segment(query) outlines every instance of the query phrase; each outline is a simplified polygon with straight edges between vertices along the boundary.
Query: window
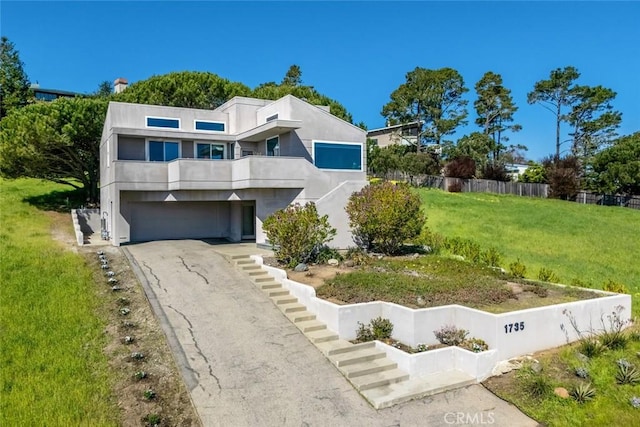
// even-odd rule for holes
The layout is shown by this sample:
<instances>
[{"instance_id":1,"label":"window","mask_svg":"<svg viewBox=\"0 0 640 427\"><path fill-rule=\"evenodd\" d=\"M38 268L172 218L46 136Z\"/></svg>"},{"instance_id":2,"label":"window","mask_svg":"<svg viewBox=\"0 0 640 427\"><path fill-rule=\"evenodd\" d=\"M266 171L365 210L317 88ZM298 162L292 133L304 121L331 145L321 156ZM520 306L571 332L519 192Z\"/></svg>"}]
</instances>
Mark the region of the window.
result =
<instances>
[{"instance_id":1,"label":"window","mask_svg":"<svg viewBox=\"0 0 640 427\"><path fill-rule=\"evenodd\" d=\"M153 117L146 117L146 123L147 127L156 127L165 128L180 129L180 119L167 118Z\"/></svg>"},{"instance_id":2,"label":"window","mask_svg":"<svg viewBox=\"0 0 640 427\"><path fill-rule=\"evenodd\" d=\"M278 119L278 113L275 114L270 116L265 119L265 122L268 122Z\"/></svg>"},{"instance_id":3,"label":"window","mask_svg":"<svg viewBox=\"0 0 640 427\"><path fill-rule=\"evenodd\" d=\"M340 143L318 142L314 142L313 147L314 157L314 163L316 167L323 169L362 171L362 145L355 143Z\"/></svg>"},{"instance_id":4,"label":"window","mask_svg":"<svg viewBox=\"0 0 640 427\"><path fill-rule=\"evenodd\" d=\"M266 154L268 156L280 156L279 137L277 136L266 140L266 147L267 145Z\"/></svg>"},{"instance_id":5,"label":"window","mask_svg":"<svg viewBox=\"0 0 640 427\"><path fill-rule=\"evenodd\" d=\"M254 154L253 151L249 150L242 150L241 156L244 157L248 156L252 156Z\"/></svg>"},{"instance_id":6,"label":"window","mask_svg":"<svg viewBox=\"0 0 640 427\"><path fill-rule=\"evenodd\" d=\"M167 162L179 158L179 142L153 141L149 141L149 161L162 161Z\"/></svg>"},{"instance_id":7,"label":"window","mask_svg":"<svg viewBox=\"0 0 640 427\"><path fill-rule=\"evenodd\" d=\"M206 121L196 120L195 123L195 130L206 131L225 132L225 123L221 122Z\"/></svg>"},{"instance_id":8,"label":"window","mask_svg":"<svg viewBox=\"0 0 640 427\"><path fill-rule=\"evenodd\" d=\"M225 149L224 144L214 143L216 144L208 143L196 143L196 158L201 159L215 159L220 160L224 159Z\"/></svg>"}]
</instances>

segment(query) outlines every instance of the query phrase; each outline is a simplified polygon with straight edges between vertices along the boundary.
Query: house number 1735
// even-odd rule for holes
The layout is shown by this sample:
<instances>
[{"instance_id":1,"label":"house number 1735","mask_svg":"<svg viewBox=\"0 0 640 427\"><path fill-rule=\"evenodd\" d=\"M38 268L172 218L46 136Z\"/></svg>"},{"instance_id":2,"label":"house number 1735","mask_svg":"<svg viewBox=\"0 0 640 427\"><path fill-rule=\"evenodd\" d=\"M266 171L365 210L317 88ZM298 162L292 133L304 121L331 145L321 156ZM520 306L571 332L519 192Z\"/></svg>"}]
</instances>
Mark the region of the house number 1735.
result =
<instances>
[{"instance_id":1,"label":"house number 1735","mask_svg":"<svg viewBox=\"0 0 640 427\"><path fill-rule=\"evenodd\" d=\"M504 325L505 333L509 333L516 332L524 330L525 326L524 320L520 322L512 323Z\"/></svg>"}]
</instances>

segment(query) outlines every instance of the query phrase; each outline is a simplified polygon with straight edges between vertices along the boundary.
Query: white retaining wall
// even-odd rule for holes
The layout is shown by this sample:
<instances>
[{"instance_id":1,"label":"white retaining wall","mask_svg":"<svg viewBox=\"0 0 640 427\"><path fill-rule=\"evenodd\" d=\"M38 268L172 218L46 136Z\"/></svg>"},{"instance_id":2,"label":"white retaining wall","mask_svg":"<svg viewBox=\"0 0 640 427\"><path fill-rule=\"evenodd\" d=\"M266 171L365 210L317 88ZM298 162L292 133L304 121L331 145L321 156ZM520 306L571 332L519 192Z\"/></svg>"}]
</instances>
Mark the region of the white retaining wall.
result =
<instances>
[{"instance_id":1,"label":"white retaining wall","mask_svg":"<svg viewBox=\"0 0 640 427\"><path fill-rule=\"evenodd\" d=\"M337 333L342 339L355 340L358 321L365 324L377 317L388 318L394 325L393 338L413 347L422 344L433 345L438 343L433 332L448 324L469 331L469 337L482 338L489 346L489 352L475 353L456 347L450 347L421 353L409 354L380 342L375 345L385 350L388 356L412 376L420 376L444 370L458 369L473 375L480 381L488 377L497 362L519 356L560 346L577 340L578 336L570 323L568 313L574 317L579 329L584 332L599 331L611 325L607 317L619 306L624 307L620 313L622 320L629 320L631 313L631 296L594 290L589 291L600 293L603 297L499 314L494 314L458 305L451 305L431 308L413 309L391 303L379 301L359 304L338 305L316 297L314 288L286 278L286 272L280 269L264 265L261 256L251 257L273 276L312 313L331 330Z\"/></svg>"}]
</instances>

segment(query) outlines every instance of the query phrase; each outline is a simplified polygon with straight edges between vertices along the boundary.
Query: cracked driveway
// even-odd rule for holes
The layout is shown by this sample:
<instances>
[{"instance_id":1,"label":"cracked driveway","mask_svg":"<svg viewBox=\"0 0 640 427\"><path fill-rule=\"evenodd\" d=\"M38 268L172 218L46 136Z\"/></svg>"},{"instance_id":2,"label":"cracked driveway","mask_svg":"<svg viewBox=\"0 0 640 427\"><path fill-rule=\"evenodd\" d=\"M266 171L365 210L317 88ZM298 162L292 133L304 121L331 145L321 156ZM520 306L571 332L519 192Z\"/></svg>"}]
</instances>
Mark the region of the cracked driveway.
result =
<instances>
[{"instance_id":1,"label":"cracked driveway","mask_svg":"<svg viewBox=\"0 0 640 427\"><path fill-rule=\"evenodd\" d=\"M127 246L123 249L132 262L173 350L197 411L205 426L432 426L459 424L490 424L496 426L534 426L538 425L513 407L477 385L377 411L370 407L332 365L280 312L264 294L205 242L192 240L178 241L160 241Z\"/></svg>"}]
</instances>

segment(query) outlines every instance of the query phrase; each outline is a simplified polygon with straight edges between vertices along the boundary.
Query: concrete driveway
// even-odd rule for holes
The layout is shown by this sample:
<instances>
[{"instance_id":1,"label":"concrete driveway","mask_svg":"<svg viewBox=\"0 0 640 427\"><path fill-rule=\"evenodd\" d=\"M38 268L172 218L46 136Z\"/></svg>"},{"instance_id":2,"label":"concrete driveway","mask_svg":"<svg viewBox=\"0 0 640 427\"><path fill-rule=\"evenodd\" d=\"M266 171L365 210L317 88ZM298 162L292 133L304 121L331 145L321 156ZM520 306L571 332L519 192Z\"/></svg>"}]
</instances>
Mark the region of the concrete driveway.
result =
<instances>
[{"instance_id":1,"label":"concrete driveway","mask_svg":"<svg viewBox=\"0 0 640 427\"><path fill-rule=\"evenodd\" d=\"M434 426L487 424L497 426L534 426L538 424L479 385L469 387L377 411L370 406L310 342L290 323L261 291L216 252L215 247L201 241L187 240L152 242L127 246L123 249L133 264L173 349L196 408L205 426Z\"/></svg>"}]
</instances>

